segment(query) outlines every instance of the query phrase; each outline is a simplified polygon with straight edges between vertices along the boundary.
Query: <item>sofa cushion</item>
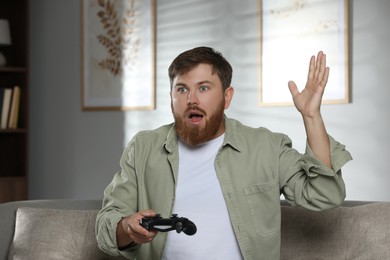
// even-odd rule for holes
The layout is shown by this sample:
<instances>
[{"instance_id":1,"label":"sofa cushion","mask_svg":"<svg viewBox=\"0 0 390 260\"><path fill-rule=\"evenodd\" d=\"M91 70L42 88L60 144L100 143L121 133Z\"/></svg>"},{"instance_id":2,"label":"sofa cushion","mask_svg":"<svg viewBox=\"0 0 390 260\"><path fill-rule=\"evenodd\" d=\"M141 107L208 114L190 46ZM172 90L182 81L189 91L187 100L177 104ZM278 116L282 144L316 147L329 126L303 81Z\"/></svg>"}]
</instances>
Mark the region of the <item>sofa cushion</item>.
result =
<instances>
[{"instance_id":1,"label":"sofa cushion","mask_svg":"<svg viewBox=\"0 0 390 260\"><path fill-rule=\"evenodd\" d=\"M314 212L299 208L287 207L282 207L282 242L281 259L286 259L291 260L298 259L302 260L325 259L390 259L390 252L389 248L390 242L390 203L386 202L380 202L352 207L342 207L322 212Z\"/></svg>"},{"instance_id":2,"label":"sofa cushion","mask_svg":"<svg viewBox=\"0 0 390 260\"><path fill-rule=\"evenodd\" d=\"M83 259L119 259L107 255L98 248L95 236L95 223L97 210L66 210L35 208L19 208L16 215L15 232L12 244L10 250L9 259Z\"/></svg>"}]
</instances>

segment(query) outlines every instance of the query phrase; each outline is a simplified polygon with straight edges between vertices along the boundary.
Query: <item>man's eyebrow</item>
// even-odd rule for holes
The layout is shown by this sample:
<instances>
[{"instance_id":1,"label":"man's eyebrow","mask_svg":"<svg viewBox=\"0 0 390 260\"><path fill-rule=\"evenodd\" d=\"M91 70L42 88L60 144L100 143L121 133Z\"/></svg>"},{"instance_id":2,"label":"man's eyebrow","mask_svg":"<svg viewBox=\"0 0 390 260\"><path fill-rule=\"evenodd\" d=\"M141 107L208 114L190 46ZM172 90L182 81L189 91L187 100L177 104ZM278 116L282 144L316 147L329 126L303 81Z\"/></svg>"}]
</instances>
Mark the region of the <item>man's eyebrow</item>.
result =
<instances>
[{"instance_id":1,"label":"man's eyebrow","mask_svg":"<svg viewBox=\"0 0 390 260\"><path fill-rule=\"evenodd\" d=\"M206 80L198 82L198 85L207 84L214 84L212 82L208 80Z\"/></svg>"},{"instance_id":2,"label":"man's eyebrow","mask_svg":"<svg viewBox=\"0 0 390 260\"><path fill-rule=\"evenodd\" d=\"M183 87L187 87L187 85L183 82L178 82L172 87L176 88ZM212 85L214 84L210 81L208 80L205 80L197 82L197 85L209 84Z\"/></svg>"},{"instance_id":3,"label":"man's eyebrow","mask_svg":"<svg viewBox=\"0 0 390 260\"><path fill-rule=\"evenodd\" d=\"M177 83L172 87L176 88L180 87L184 87L188 86L184 83L179 82Z\"/></svg>"}]
</instances>

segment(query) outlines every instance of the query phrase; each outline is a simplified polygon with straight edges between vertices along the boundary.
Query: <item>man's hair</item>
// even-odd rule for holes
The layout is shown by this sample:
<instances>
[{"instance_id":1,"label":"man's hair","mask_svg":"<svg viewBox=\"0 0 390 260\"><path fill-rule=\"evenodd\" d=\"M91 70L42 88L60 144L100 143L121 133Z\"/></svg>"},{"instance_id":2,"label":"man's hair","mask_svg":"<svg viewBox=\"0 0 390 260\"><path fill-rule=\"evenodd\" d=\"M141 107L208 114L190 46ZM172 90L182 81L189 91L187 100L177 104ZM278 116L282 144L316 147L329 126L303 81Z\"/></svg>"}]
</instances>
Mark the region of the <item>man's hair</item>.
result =
<instances>
[{"instance_id":1,"label":"man's hair","mask_svg":"<svg viewBox=\"0 0 390 260\"><path fill-rule=\"evenodd\" d=\"M232 68L228 61L222 56L222 54L209 47L197 47L186 51L178 55L173 61L170 66L168 70L171 88L172 90L172 86L174 78L178 76L188 72L195 67L200 64L207 64L212 66L212 74L216 73L219 77L222 84L223 92L230 86L232 77Z\"/></svg>"}]
</instances>

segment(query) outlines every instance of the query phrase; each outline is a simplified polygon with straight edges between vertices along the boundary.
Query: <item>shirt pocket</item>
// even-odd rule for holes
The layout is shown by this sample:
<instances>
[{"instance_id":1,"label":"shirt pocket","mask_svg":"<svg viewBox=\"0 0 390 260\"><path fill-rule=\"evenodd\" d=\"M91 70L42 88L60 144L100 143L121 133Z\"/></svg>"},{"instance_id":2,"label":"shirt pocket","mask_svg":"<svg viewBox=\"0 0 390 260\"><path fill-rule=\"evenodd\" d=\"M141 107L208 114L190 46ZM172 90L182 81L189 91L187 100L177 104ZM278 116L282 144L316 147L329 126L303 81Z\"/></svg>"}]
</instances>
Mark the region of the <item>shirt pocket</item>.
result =
<instances>
[{"instance_id":1,"label":"shirt pocket","mask_svg":"<svg viewBox=\"0 0 390 260\"><path fill-rule=\"evenodd\" d=\"M251 216L256 228L257 233L263 236L269 236L274 234L280 231L281 214L280 213L280 192L278 182L274 181L270 181L270 182L248 186L244 188L245 193Z\"/></svg>"}]
</instances>

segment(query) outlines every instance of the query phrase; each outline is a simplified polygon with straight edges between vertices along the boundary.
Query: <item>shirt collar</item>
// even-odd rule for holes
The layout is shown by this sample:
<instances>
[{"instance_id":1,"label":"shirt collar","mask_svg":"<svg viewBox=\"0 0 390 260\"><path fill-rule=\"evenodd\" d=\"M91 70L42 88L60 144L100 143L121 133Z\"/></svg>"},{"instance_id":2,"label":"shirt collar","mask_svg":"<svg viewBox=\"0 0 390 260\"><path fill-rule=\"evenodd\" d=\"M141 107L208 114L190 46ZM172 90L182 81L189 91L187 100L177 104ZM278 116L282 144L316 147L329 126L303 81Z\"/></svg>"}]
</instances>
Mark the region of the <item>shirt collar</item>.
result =
<instances>
[{"instance_id":1,"label":"shirt collar","mask_svg":"<svg viewBox=\"0 0 390 260\"><path fill-rule=\"evenodd\" d=\"M170 130L168 132L166 140L164 144L164 146L166 150L168 153L172 153L177 149L178 145L178 141L174 123L172 123L171 126Z\"/></svg>"},{"instance_id":2,"label":"shirt collar","mask_svg":"<svg viewBox=\"0 0 390 260\"><path fill-rule=\"evenodd\" d=\"M225 114L225 136L224 141L222 146L224 147L228 145L234 149L240 152L242 149L242 142L239 141L239 136L237 133L237 125L238 121L228 118Z\"/></svg>"}]
</instances>

